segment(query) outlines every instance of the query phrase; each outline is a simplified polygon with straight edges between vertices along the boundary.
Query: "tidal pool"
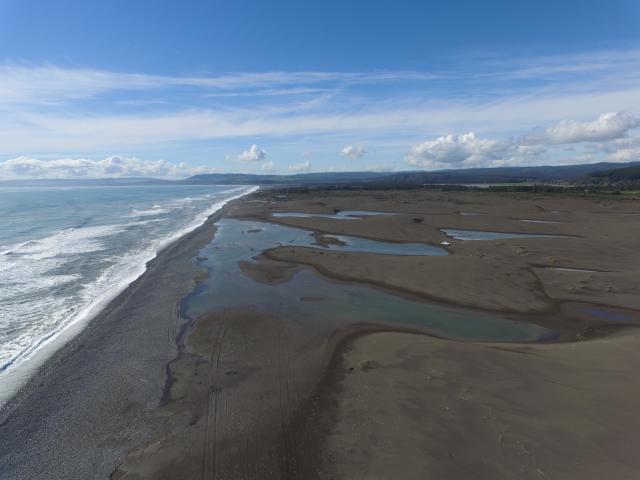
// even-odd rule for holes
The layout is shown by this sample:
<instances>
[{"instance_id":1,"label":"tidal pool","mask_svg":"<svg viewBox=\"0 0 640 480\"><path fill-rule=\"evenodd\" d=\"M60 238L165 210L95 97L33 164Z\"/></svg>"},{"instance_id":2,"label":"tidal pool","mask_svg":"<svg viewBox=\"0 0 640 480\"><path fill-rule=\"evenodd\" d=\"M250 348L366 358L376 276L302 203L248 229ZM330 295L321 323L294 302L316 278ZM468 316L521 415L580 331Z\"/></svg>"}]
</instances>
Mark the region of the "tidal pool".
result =
<instances>
[{"instance_id":1,"label":"tidal pool","mask_svg":"<svg viewBox=\"0 0 640 480\"><path fill-rule=\"evenodd\" d=\"M335 243L328 242L319 243L310 231L293 227L287 227L265 222L244 222L246 231L256 232L259 230L261 234L260 238L266 246L262 249L285 245L290 246L299 246L350 252L359 252L383 254L406 256L444 256L449 254L446 250L437 246L420 243L387 242L352 236L332 234L326 234L320 235L326 239L334 239ZM232 220L225 220L218 224L220 228L224 222L236 222ZM259 239L252 239L253 242Z\"/></svg>"},{"instance_id":2,"label":"tidal pool","mask_svg":"<svg viewBox=\"0 0 640 480\"><path fill-rule=\"evenodd\" d=\"M573 272L584 273L599 273L597 270L583 269L567 267L546 267L547 269L557 271Z\"/></svg>"},{"instance_id":3,"label":"tidal pool","mask_svg":"<svg viewBox=\"0 0 640 480\"><path fill-rule=\"evenodd\" d=\"M505 315L493 314L435 304L416 300L380 289L359 284L332 281L309 269L303 269L283 283L271 284L257 282L243 273L239 266L239 261L249 261L264 250L281 245L311 244L313 240L308 231L264 223L224 219L217 223L218 229L212 242L199 252L200 263L209 269L210 275L182 304L187 317L196 318L209 312L233 308L253 308L301 326L312 335L329 335L337 329L356 324L418 328L428 333L454 339L500 341L537 341L555 337L555 332L539 326L514 320ZM255 232L247 235L248 230Z\"/></svg>"},{"instance_id":4,"label":"tidal pool","mask_svg":"<svg viewBox=\"0 0 640 480\"><path fill-rule=\"evenodd\" d=\"M398 215L396 213L368 211L350 210L343 210L345 211L340 211L333 214L321 214L298 212L280 212L272 213L272 217L283 217L304 218L317 217L335 219L339 220L360 219L370 216L389 216Z\"/></svg>"},{"instance_id":5,"label":"tidal pool","mask_svg":"<svg viewBox=\"0 0 640 480\"><path fill-rule=\"evenodd\" d=\"M596 317L615 322L624 322L633 321L634 317L626 313L614 311L609 309L593 307L583 307L578 309L580 311Z\"/></svg>"},{"instance_id":6,"label":"tidal pool","mask_svg":"<svg viewBox=\"0 0 640 480\"><path fill-rule=\"evenodd\" d=\"M567 222L557 221L543 220L525 219L521 219L518 221L528 223L548 224L560 224L565 223Z\"/></svg>"},{"instance_id":7,"label":"tidal pool","mask_svg":"<svg viewBox=\"0 0 640 480\"><path fill-rule=\"evenodd\" d=\"M440 230L448 236L457 240L465 241L486 240L511 239L516 238L527 238L550 237L568 237L565 235L543 234L525 233L500 232L490 231L467 230L463 229L442 229Z\"/></svg>"}]
</instances>

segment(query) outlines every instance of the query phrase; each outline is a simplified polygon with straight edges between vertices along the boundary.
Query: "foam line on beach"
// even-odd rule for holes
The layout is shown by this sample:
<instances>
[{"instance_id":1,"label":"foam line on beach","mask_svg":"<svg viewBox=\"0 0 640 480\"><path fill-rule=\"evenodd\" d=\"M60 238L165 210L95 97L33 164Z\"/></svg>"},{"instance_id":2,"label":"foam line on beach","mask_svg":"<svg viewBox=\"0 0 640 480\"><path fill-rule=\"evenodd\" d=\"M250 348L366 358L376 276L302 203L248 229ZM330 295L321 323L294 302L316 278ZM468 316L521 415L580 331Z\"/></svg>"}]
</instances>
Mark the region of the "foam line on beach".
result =
<instances>
[{"instance_id":1,"label":"foam line on beach","mask_svg":"<svg viewBox=\"0 0 640 480\"><path fill-rule=\"evenodd\" d=\"M4 385L0 395L0 406L7 402L41 366L55 352L85 328L102 310L145 272L148 264L164 249L205 223L208 218L223 208L227 203L254 192L260 187L257 186L242 186L220 192L228 194L237 193L230 197L214 203L207 209L199 214L190 224L169 236L159 240L150 248L144 251L132 253L124 272L122 262L102 273L101 277L96 280L96 284L111 286L101 292L91 301L75 313L66 321L62 322L53 329L40 337L33 339L23 348L0 365L0 374ZM26 242L10 250L29 248L34 242ZM46 255L39 249L34 254ZM92 291L86 294L90 297L94 295Z\"/></svg>"}]
</instances>

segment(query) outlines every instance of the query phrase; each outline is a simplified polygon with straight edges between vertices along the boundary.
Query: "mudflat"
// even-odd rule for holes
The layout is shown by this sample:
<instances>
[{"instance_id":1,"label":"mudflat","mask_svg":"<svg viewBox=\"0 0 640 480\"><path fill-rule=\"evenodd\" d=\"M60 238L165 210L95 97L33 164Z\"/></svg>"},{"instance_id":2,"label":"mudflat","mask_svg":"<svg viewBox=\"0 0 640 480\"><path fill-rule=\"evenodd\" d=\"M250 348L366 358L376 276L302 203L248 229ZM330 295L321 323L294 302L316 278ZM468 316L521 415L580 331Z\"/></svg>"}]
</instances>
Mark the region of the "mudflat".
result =
<instances>
[{"instance_id":1,"label":"mudflat","mask_svg":"<svg viewBox=\"0 0 640 480\"><path fill-rule=\"evenodd\" d=\"M269 258L313 266L324 274L343 279L367 282L414 293L429 298L466 306L523 313L553 311L563 301L600 303L623 308L640 309L640 240L640 216L628 215L640 211L640 200L613 197L546 195L519 193L404 191L379 192L337 192L289 193L286 198L276 197L269 203L235 203L230 215L256 218L326 233L348 235L398 242L450 243L448 257L405 257L329 252L322 255L310 248L283 247L268 251ZM487 241L457 241L444 234L442 229L456 229L554 235L559 237L516 238ZM331 213L340 210L360 210L398 213L392 216L367 216L361 219L337 220L321 217L273 217L273 212L298 212Z\"/></svg>"},{"instance_id":2,"label":"mudflat","mask_svg":"<svg viewBox=\"0 0 640 480\"><path fill-rule=\"evenodd\" d=\"M636 478L640 468L632 450L640 430L640 417L635 409L640 392L634 382L640 359L635 329L640 323L637 300L638 249L633 236L640 222L624 213L635 212L640 204L632 200L482 193L321 191L294 193L264 191L230 205L226 217L247 222L242 241L251 246L268 222L308 230L316 242L307 246L273 245L238 261L237 273L263 287L261 295L285 294L274 301L280 306L273 311L249 295L243 307L211 309L195 319L179 356L171 364L172 388L160 414L168 419L164 436L125 457L112 478L307 478L311 479L464 478L601 478L606 472L616 478ZM465 307L489 315L506 315L559 332L555 338L541 343L456 341L427 334L419 327L372 323L363 310L345 323L331 310L311 328L296 314L299 302L324 308L331 299L311 294L297 298L292 284L304 281L302 273L334 282L337 290L355 283L423 302ZM393 242L449 243L447 256L403 256L339 251L340 234ZM447 237L441 229L452 229L549 234L557 236L462 242ZM351 218L272 216L272 212L331 214L340 210L386 212L392 215ZM212 265L212 277L230 274ZM223 250L234 247L223 242L216 247Z\"/></svg>"},{"instance_id":3,"label":"mudflat","mask_svg":"<svg viewBox=\"0 0 640 480\"><path fill-rule=\"evenodd\" d=\"M636 377L640 363L639 338L637 333L627 333L586 342L545 345L515 345L462 343L403 333L377 333L349 338L336 360L334 374L326 387L323 403L334 406L320 421L330 426L323 444L324 465L323 478L373 479L473 478L478 479L636 479L640 470L640 460L637 455L640 414L637 407L640 390Z\"/></svg>"}]
</instances>

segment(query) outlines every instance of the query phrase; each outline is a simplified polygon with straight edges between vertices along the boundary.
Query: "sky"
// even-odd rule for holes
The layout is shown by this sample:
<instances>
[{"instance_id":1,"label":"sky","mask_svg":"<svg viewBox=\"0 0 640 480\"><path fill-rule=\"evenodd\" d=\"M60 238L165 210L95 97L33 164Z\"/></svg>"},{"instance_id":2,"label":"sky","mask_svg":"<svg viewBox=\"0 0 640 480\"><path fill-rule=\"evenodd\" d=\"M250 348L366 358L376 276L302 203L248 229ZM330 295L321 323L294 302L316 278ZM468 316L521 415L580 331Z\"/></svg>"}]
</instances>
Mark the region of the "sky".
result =
<instances>
[{"instance_id":1,"label":"sky","mask_svg":"<svg viewBox=\"0 0 640 480\"><path fill-rule=\"evenodd\" d=\"M394 171L522 165L547 165L640 160L640 3L636 0L537 0L366 1L244 0L128 0L0 0L0 179L135 176L178 178L208 172L295 173L314 171Z\"/></svg>"}]
</instances>

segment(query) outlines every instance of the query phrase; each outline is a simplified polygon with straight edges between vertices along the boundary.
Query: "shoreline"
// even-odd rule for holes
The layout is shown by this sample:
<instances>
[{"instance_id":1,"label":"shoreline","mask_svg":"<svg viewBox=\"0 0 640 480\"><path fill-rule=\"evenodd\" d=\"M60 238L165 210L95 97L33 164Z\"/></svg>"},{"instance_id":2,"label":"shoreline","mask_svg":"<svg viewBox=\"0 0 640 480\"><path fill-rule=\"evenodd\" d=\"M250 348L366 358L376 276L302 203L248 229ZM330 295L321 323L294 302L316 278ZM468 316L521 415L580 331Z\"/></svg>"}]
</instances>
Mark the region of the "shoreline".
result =
<instances>
[{"instance_id":1,"label":"shoreline","mask_svg":"<svg viewBox=\"0 0 640 480\"><path fill-rule=\"evenodd\" d=\"M242 471L240 478L322 478L335 452L336 428L356 432L348 417L337 417L351 378L378 368L375 349L352 369L344 360L372 338L393 338L404 335L404 340L447 351L487 351L517 359L533 349L540 358L577 348L583 351L598 351L602 346L635 336L601 320L600 325L617 331L605 337L544 342L486 342L451 340L414 328L373 325L361 322L341 326L329 321L324 333L307 331L292 318L281 318L251 306L213 311L189 320L181 310L205 272L195 257L214 237L219 218L242 218L236 211L256 203L238 199L230 201L201 225L165 249L148 264L148 269L79 334L54 355L30 382L11 412L0 407L0 429L7 429L0 441L0 473L12 478L42 478L54 472L68 479L103 478L196 479L204 472L214 475ZM273 264L288 265L284 270L308 269L332 282L364 283L361 279L341 279L316 267L280 259L269 260L276 283L282 272L273 272ZM401 296L420 298L392 286L369 285ZM443 305L481 311L497 311L439 300ZM383 396L398 394L395 389L384 389L377 393ZM349 458L340 458L339 467L349 464ZM268 259L268 249L258 254ZM558 309L568 302L557 300Z\"/></svg>"},{"instance_id":2,"label":"shoreline","mask_svg":"<svg viewBox=\"0 0 640 480\"><path fill-rule=\"evenodd\" d=\"M215 233L215 222L224 215L230 203L237 200L240 196L225 201L225 205L205 219L202 224L165 246L146 265L145 271L96 314L81 331L53 353L0 409L0 474L5 478L43 478L56 469L57 464L65 466L65 478L80 480L97 476L107 478L125 452L153 438L153 432L162 429L162 422L152 419L150 415L160 401L165 384L167 363L176 356L175 334L181 322L179 307L181 301L194 287L202 269L193 259L201 248L210 241ZM29 441L35 439L52 445L36 458L29 455L34 447ZM112 409L126 404L126 411L117 413ZM82 451L86 454L78 461L73 451ZM93 428L93 433L88 435L86 428ZM109 447L104 449L101 444L106 441Z\"/></svg>"},{"instance_id":3,"label":"shoreline","mask_svg":"<svg viewBox=\"0 0 640 480\"><path fill-rule=\"evenodd\" d=\"M166 249L198 228L230 202L256 191L256 187L246 187L254 189L246 193L233 196L226 200L212 205L209 210L222 203L213 213L204 212L202 216L194 219L193 226L184 229L165 238L160 241L158 250L150 253L150 258L140 265L140 272L119 281L112 290L105 291L94 301L81 309L71 321L58 330L47 334L36 341L36 347L26 355L15 358L10 364L9 370L2 371L6 381L11 384L8 389L0 394L0 420L2 409L56 353L83 331L86 327L104 311L108 309L112 302L116 302L121 295L148 270L157 257Z\"/></svg>"}]
</instances>

